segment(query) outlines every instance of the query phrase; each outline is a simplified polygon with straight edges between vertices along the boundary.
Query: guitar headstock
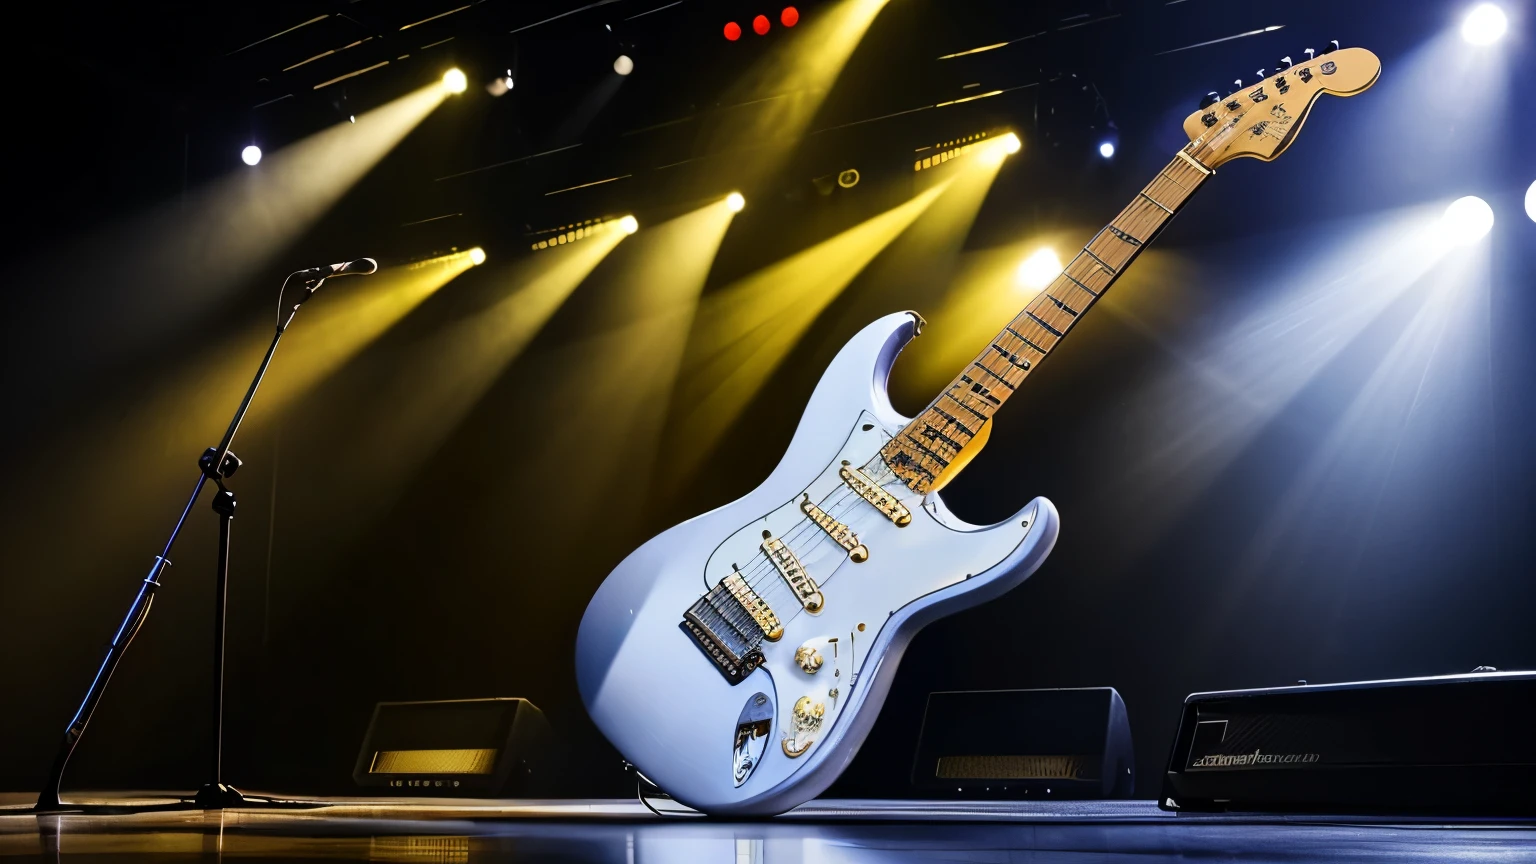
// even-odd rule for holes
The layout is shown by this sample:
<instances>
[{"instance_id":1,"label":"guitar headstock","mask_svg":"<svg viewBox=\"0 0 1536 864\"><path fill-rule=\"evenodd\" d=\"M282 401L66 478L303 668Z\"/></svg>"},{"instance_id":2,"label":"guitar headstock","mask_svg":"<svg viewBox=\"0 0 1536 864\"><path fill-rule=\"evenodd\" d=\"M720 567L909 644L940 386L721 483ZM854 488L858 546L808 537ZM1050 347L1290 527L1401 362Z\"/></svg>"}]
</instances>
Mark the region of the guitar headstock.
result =
<instances>
[{"instance_id":1,"label":"guitar headstock","mask_svg":"<svg viewBox=\"0 0 1536 864\"><path fill-rule=\"evenodd\" d=\"M1270 161L1286 149L1294 139L1317 98L1324 93L1347 97L1364 91L1374 84L1382 70L1379 58L1364 48L1343 48L1316 56L1289 66L1204 107L1189 116L1182 125L1192 142L1187 152L1211 170L1232 159L1250 157Z\"/></svg>"}]
</instances>

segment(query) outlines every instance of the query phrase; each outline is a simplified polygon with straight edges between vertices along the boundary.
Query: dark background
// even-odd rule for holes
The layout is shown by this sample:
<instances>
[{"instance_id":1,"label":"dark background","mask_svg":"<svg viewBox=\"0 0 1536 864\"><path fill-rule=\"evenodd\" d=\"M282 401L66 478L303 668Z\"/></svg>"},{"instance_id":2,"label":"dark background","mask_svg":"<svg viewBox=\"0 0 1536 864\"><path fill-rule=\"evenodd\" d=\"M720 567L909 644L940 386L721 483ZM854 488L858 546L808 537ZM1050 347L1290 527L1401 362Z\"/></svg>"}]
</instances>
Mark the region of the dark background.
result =
<instances>
[{"instance_id":1,"label":"dark background","mask_svg":"<svg viewBox=\"0 0 1536 864\"><path fill-rule=\"evenodd\" d=\"M990 447L945 494L962 517L987 524L1044 494L1062 511L1062 538L1045 566L1008 597L931 626L912 644L873 735L832 795L903 794L925 694L946 689L1114 685L1125 697L1136 738L1140 795L1153 795L1182 698L1191 691L1531 666L1536 660L1531 552L1536 228L1520 209L1536 168L1527 95L1536 74L1528 4L1515 1L1493 87L1440 92L1460 70L1431 60L1466 6L1455 2L889 2L783 166L761 177L745 170L753 154L712 149L709 127L733 121L730 84L786 34L726 43L721 24L780 8L736 2L621 0L541 23L576 6L491 1L403 32L400 26L462 5L360 2L214 11L195 5L111 8L77 16L13 50L4 387L4 568L0 588L0 789L35 790L102 649L195 477L185 436L214 443L240 392L163 389L239 330L264 321L283 273L371 253L389 265L480 244L496 263L526 255L531 233L575 220L631 212L653 225L737 187L749 198L716 257L705 293L882 212L911 194L913 149L983 130L1018 129L1026 148L1001 169L961 255L1053 234L1080 245L1184 143L1179 124L1202 93L1332 39L1373 49L1385 63L1381 84L1353 101L1325 100L1283 159L1228 165L1000 417ZM628 795L632 781L579 705L570 657L580 612L605 573L648 535L750 490L778 459L820 370L859 325L885 312L942 306L950 270L872 265L822 312L695 474L673 489L591 463L665 470L667 453L637 445L589 405L571 415L592 434L554 435L546 386L562 352L623 337L603 310L625 259L622 245L563 306L449 435L411 467L365 459L371 427L410 407L369 401L411 345L498 298L494 266L466 272L312 390L267 412L259 399L242 437L231 605L225 777L246 788L341 793L376 701L525 695L545 711L563 737L562 794ZM440 107L318 222L241 283L207 291L197 273L152 255L155 219L241 171L239 148L256 139L268 153L428 83L453 63L469 72L470 91ZM156 603L73 762L68 788L194 788L205 760L214 520L199 506ZM1499 218L1461 295L1443 300L1455 273L1438 268L1320 347L1276 313L1322 262L1338 261L1336 318L1384 287L1349 237L1467 193L1488 199ZM894 370L896 407L918 410L950 374L917 374L927 357L970 355L930 331ZM975 92L1019 87L977 102L844 126ZM318 81L407 52L412 58L320 91ZM352 54L281 72L287 64L368 36ZM943 54L1036 33L1040 36L966 59L936 61ZM518 79L513 94L492 100L481 85L507 67ZM1174 53L1158 52L1276 24L1285 29ZM575 149L446 180L440 178L575 143ZM629 179L558 197L544 192L626 172ZM858 166L861 185L827 193L826 176ZM615 88L608 65L624 49L637 71ZM242 51L235 50L325 13L326 20ZM1106 134L1120 141L1113 161L1093 153ZM803 3L804 27L829 5Z\"/></svg>"}]
</instances>

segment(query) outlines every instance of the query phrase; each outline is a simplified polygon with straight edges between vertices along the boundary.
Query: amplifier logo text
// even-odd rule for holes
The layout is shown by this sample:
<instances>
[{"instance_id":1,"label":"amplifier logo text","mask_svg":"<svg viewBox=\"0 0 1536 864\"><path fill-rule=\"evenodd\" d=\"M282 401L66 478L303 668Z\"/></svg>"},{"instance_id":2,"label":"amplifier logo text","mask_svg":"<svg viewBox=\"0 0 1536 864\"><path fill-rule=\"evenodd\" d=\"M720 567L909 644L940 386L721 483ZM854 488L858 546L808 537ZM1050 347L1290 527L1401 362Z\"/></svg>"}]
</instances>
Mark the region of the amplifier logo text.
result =
<instances>
[{"instance_id":1,"label":"amplifier logo text","mask_svg":"<svg viewBox=\"0 0 1536 864\"><path fill-rule=\"evenodd\" d=\"M1320 755L1315 753L1293 754L1266 754L1256 749L1252 753L1234 754L1211 754L1203 756L1191 763L1190 768L1246 767L1291 764L1302 764L1315 763L1320 760Z\"/></svg>"}]
</instances>

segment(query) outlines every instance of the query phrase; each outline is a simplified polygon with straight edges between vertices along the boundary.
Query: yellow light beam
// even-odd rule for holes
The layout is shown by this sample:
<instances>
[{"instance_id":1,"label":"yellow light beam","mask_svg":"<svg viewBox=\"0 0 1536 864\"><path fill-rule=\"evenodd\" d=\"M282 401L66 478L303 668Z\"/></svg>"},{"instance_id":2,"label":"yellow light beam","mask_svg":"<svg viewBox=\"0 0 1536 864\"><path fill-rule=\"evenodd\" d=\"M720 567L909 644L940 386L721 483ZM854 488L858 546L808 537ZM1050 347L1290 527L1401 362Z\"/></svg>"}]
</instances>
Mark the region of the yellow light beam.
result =
<instances>
[{"instance_id":1,"label":"yellow light beam","mask_svg":"<svg viewBox=\"0 0 1536 864\"><path fill-rule=\"evenodd\" d=\"M1007 146L1001 138L979 144L980 151L917 176L919 181L936 177L948 187L903 233L900 240L882 253L852 287L850 301L840 305L841 315L835 327L825 328L829 339L837 340L879 316L904 309L914 309L928 318L939 306L954 278L963 247L1004 160L984 158L993 151L1002 156ZM927 403L942 382L916 381L906 371L891 381L895 404L911 409ZM950 334L940 332L937 339L930 336L915 341L903 354L903 370L925 366L928 356L943 352L947 363L955 338ZM976 336L969 344L973 354L985 346L992 334ZM962 360L949 370L949 378L965 364ZM932 326L925 333L937 332Z\"/></svg>"},{"instance_id":2,"label":"yellow light beam","mask_svg":"<svg viewBox=\"0 0 1536 864\"><path fill-rule=\"evenodd\" d=\"M43 459L31 476L13 479L16 487L37 489L27 495L36 524L31 530L63 532L77 511L77 490L58 487L52 465L89 452L101 462L91 469L102 485L96 504L114 515L93 528L90 554L109 561L117 544L153 528L150 522L167 518L163 505L173 506L198 452L218 440L270 340L276 322L274 305L221 344L210 346L166 378L148 383L148 396L135 387L133 405L108 404L93 410L67 427L75 432L46 444L55 455ZM282 342L234 449L274 421L282 409L316 386L470 265L467 252L410 267L386 268L374 276L330 282L300 310Z\"/></svg>"},{"instance_id":3,"label":"yellow light beam","mask_svg":"<svg viewBox=\"0 0 1536 864\"><path fill-rule=\"evenodd\" d=\"M683 363L684 370L676 401L679 420L669 441L669 457L678 464L673 476L682 480L693 473L823 310L878 254L906 230L948 186L947 181L924 192L905 203L806 250L749 275L703 299Z\"/></svg>"},{"instance_id":4,"label":"yellow light beam","mask_svg":"<svg viewBox=\"0 0 1536 864\"><path fill-rule=\"evenodd\" d=\"M615 279L605 280L584 307L592 310L584 327L584 335L542 360L549 371L536 377L553 383L530 411L550 423L529 446L543 457L530 460L531 483L558 482L570 464L579 460L590 476L623 476L626 488L641 500L649 491L673 389L705 282L734 213L724 199L641 232L614 256ZM637 509L602 510L598 498L612 491L596 483L569 485L558 506L572 517L603 512L608 519L637 514Z\"/></svg>"},{"instance_id":5,"label":"yellow light beam","mask_svg":"<svg viewBox=\"0 0 1536 864\"><path fill-rule=\"evenodd\" d=\"M357 408L354 427L360 430L353 456L362 463L391 466L368 479L367 497L373 507L386 505L473 408L590 273L628 234L612 229L573 244L539 252L502 267L488 281L506 292L489 306L452 323L399 352L387 381Z\"/></svg>"},{"instance_id":6,"label":"yellow light beam","mask_svg":"<svg viewBox=\"0 0 1536 864\"><path fill-rule=\"evenodd\" d=\"M736 166L736 181L747 186L776 169L806 130L869 27L888 0L842 0L838 3L817 10L818 14L788 33L780 33L778 44L740 78L722 102L738 107L718 113L706 134L714 150L754 149L752 159Z\"/></svg>"},{"instance_id":7,"label":"yellow light beam","mask_svg":"<svg viewBox=\"0 0 1536 864\"><path fill-rule=\"evenodd\" d=\"M127 349L147 344L196 320L260 274L266 277L275 258L312 227L342 196L442 101L442 88L436 83L359 116L356 123L343 122L268 155L255 168L242 166L218 182L49 257L50 272L59 273L55 261L64 256L72 262L67 275L46 279L60 303L78 303L87 296L97 311L92 316L46 312L35 318L70 321L70 329L42 347L70 363L80 354L100 363Z\"/></svg>"}]
</instances>

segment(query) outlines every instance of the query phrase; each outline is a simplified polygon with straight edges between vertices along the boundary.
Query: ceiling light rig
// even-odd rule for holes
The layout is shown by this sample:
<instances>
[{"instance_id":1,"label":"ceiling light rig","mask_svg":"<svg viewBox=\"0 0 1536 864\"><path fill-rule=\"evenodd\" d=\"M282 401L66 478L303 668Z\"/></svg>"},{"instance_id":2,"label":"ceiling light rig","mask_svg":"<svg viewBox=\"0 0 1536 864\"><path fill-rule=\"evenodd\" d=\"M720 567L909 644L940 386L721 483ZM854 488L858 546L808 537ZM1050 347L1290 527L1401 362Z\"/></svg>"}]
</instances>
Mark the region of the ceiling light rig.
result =
<instances>
[{"instance_id":1,"label":"ceiling light rig","mask_svg":"<svg viewBox=\"0 0 1536 864\"><path fill-rule=\"evenodd\" d=\"M733 191L726 196L725 201L725 206L730 212L735 213L742 211L744 209L746 202L744 197L741 193Z\"/></svg>"},{"instance_id":2,"label":"ceiling light rig","mask_svg":"<svg viewBox=\"0 0 1536 864\"><path fill-rule=\"evenodd\" d=\"M600 218L590 219L537 232L533 235L541 238L531 243L531 250L535 252L574 243L615 230L619 230L626 234L633 234L638 228L638 222L631 214L618 218Z\"/></svg>"},{"instance_id":3,"label":"ceiling light rig","mask_svg":"<svg viewBox=\"0 0 1536 864\"><path fill-rule=\"evenodd\" d=\"M930 169L971 154L973 150L987 143L986 158L987 164L995 164L1007 155L1018 153L1022 147L1022 143L1016 134L1009 132L1000 137L989 137L991 133L981 132L916 150L924 157L914 161L913 168L914 172Z\"/></svg>"},{"instance_id":4,"label":"ceiling light rig","mask_svg":"<svg viewBox=\"0 0 1536 864\"><path fill-rule=\"evenodd\" d=\"M463 71L457 68L453 68L445 72L442 79L442 85L447 92L453 94L462 94L467 88L467 77Z\"/></svg>"},{"instance_id":5,"label":"ceiling light rig","mask_svg":"<svg viewBox=\"0 0 1536 864\"><path fill-rule=\"evenodd\" d=\"M261 148L254 143L245 147L241 152L241 158L244 163L249 166L256 166L260 161L263 154Z\"/></svg>"},{"instance_id":6,"label":"ceiling light rig","mask_svg":"<svg viewBox=\"0 0 1536 864\"><path fill-rule=\"evenodd\" d=\"M634 61L626 54L620 54L614 62L613 67L615 72L621 76L627 76L634 70Z\"/></svg>"}]
</instances>

